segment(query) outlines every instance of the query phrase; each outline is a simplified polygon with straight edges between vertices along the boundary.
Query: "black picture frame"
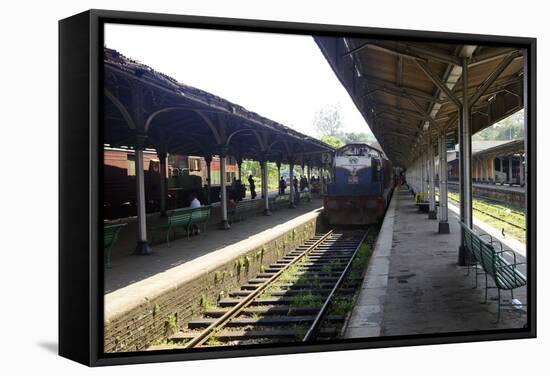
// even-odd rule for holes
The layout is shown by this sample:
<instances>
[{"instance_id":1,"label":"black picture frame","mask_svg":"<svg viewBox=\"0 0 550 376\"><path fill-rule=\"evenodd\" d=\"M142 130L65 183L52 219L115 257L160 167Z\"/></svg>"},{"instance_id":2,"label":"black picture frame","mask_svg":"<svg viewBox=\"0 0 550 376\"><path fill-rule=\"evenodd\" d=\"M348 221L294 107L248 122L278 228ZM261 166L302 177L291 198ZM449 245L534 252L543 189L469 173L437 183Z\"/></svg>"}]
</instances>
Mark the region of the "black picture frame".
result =
<instances>
[{"instance_id":1,"label":"black picture frame","mask_svg":"<svg viewBox=\"0 0 550 376\"><path fill-rule=\"evenodd\" d=\"M285 22L100 10L90 10L59 21L59 293L59 355L90 366L249 356L405 346L528 338L536 338L536 67L536 39L532 38L466 34ZM414 41L427 41L478 43L493 45L515 45L526 49L528 60L528 91L527 106L529 123L527 127L528 141L528 211L527 224L528 232L527 247L530 253L528 261L528 326L522 329L469 332L345 340L332 343L244 348L203 349L104 354L102 348L103 282L100 241L102 220L100 209L101 193L98 188L101 181L101 101L103 33L103 24L108 22L131 24L280 33L335 36L344 34L357 37L396 38Z\"/></svg>"}]
</instances>

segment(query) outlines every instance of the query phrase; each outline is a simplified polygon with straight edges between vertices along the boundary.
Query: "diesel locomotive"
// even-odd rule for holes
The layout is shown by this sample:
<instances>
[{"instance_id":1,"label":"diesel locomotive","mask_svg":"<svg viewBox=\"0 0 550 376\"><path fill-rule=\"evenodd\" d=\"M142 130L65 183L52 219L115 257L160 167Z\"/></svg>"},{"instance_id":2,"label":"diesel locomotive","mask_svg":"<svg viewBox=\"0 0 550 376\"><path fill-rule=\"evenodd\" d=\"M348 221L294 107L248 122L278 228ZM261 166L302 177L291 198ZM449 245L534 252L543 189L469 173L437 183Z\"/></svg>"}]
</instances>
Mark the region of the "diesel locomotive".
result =
<instances>
[{"instance_id":1,"label":"diesel locomotive","mask_svg":"<svg viewBox=\"0 0 550 376\"><path fill-rule=\"evenodd\" d=\"M385 156L383 152L367 144L348 144L336 150L332 163L332 180L328 185L328 190L324 198L324 211L328 222L332 225L364 225L377 223L382 220L394 186L393 179L394 175L391 163Z\"/></svg>"}]
</instances>

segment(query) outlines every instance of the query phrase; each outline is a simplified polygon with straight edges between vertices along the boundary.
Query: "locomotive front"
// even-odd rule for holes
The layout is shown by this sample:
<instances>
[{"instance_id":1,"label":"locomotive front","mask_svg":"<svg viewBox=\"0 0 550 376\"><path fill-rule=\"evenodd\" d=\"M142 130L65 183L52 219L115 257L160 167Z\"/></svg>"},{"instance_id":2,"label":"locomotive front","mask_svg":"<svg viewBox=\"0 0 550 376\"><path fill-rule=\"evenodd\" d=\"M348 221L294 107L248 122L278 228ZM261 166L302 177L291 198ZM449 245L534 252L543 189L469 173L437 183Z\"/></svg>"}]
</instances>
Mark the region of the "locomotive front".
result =
<instances>
[{"instance_id":1,"label":"locomotive front","mask_svg":"<svg viewBox=\"0 0 550 376\"><path fill-rule=\"evenodd\" d=\"M336 151L333 163L333 179L328 185L328 191L324 198L324 210L330 225L364 225L377 223L382 220L392 187L391 181L393 176L390 164L381 151L366 144L348 144Z\"/></svg>"}]
</instances>

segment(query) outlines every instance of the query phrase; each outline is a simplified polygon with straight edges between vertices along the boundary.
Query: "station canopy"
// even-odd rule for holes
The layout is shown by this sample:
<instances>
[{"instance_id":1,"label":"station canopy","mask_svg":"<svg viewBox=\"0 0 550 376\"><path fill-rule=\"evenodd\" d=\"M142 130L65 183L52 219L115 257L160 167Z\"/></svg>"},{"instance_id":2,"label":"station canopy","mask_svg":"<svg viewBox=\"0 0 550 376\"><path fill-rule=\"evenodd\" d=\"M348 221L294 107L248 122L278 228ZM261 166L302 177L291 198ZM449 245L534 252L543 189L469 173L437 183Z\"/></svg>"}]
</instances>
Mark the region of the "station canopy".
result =
<instances>
[{"instance_id":1,"label":"station canopy","mask_svg":"<svg viewBox=\"0 0 550 376\"><path fill-rule=\"evenodd\" d=\"M452 43L428 43L374 39L331 37L315 37L316 42L335 73L364 117L386 154L395 165L405 168L415 160L420 148L425 146L430 136L434 137L442 132L447 134L447 144L454 145L457 141L458 118L463 94L462 86L463 67L467 67L467 94L471 108L471 125L473 134L514 113L523 107L523 53L521 49L504 47L467 45Z\"/></svg>"},{"instance_id":2,"label":"station canopy","mask_svg":"<svg viewBox=\"0 0 550 376\"><path fill-rule=\"evenodd\" d=\"M104 99L103 103L104 125L103 142L112 146L134 146L137 137L141 137L146 147L174 154L204 156L218 155L225 146L226 153L238 159L249 159L288 163L320 165L322 152L334 152L332 147L312 137L305 135L210 93L178 82L174 79L147 66L124 56L115 50L104 48Z\"/></svg>"},{"instance_id":3,"label":"station canopy","mask_svg":"<svg viewBox=\"0 0 550 376\"><path fill-rule=\"evenodd\" d=\"M473 158L482 159L496 158L518 154L523 154L525 144L524 139L517 139L515 140L511 140L508 142L504 142L491 148L487 148L478 152L473 154Z\"/></svg>"}]
</instances>

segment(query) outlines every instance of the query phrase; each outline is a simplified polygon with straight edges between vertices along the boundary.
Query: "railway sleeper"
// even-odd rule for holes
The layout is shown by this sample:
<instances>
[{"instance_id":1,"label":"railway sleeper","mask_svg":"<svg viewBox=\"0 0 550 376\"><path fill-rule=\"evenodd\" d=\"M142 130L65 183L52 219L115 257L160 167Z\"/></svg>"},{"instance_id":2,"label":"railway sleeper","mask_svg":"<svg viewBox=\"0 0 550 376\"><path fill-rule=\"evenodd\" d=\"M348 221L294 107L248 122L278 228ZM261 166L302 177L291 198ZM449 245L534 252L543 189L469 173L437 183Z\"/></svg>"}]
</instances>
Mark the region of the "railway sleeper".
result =
<instances>
[{"instance_id":1,"label":"railway sleeper","mask_svg":"<svg viewBox=\"0 0 550 376\"><path fill-rule=\"evenodd\" d=\"M338 265L342 265L346 263L342 262L334 262L338 260L326 260L326 262L320 262L322 261L314 262L301 262L294 265L303 267L310 266L320 266L326 264ZM269 265L271 268L280 266L283 267L289 264L290 263L282 261L278 261L274 264ZM349 260L349 257L348 259L345 260Z\"/></svg>"},{"instance_id":2,"label":"railway sleeper","mask_svg":"<svg viewBox=\"0 0 550 376\"><path fill-rule=\"evenodd\" d=\"M250 304L250 306L275 305L295 305L296 298L285 296L279 296L281 297L258 298L254 299ZM218 306L223 307L230 307L235 305L242 301L238 298L223 298L218 301ZM348 296L353 295L348 293L344 293L339 290L339 296ZM318 298L322 299L326 297L319 294ZM314 296L312 299L316 297Z\"/></svg>"},{"instance_id":3,"label":"railway sleeper","mask_svg":"<svg viewBox=\"0 0 550 376\"><path fill-rule=\"evenodd\" d=\"M220 341L242 341L252 339L259 339L264 338L277 339L298 338L304 335L303 330L295 329L277 329L269 328L268 330L240 329L223 330L217 333L216 334L216 339ZM173 342L186 342L194 338L197 334L189 332L179 332L169 337L169 340ZM333 337L337 334L337 330L333 328L323 328L319 330L318 334L328 337Z\"/></svg>"},{"instance_id":4,"label":"railway sleeper","mask_svg":"<svg viewBox=\"0 0 550 376\"><path fill-rule=\"evenodd\" d=\"M314 306L308 307L295 307L288 305L279 305L281 306L265 307L259 306L246 308L240 313L243 315L307 315L315 314L319 311L319 307ZM207 310L202 314L206 317L220 317L224 314L228 312L230 308L228 307L226 308L215 308Z\"/></svg>"},{"instance_id":5,"label":"railway sleeper","mask_svg":"<svg viewBox=\"0 0 550 376\"><path fill-rule=\"evenodd\" d=\"M291 279L284 278L283 282L274 282L274 285L289 284L308 284L312 283L329 284L332 286L338 279L340 274L336 274L329 276L325 272L324 276L321 276L317 273L306 273L308 274L292 275ZM258 285L266 281L266 279L258 278L249 280L247 284L241 286L242 289L247 289L252 290L258 287ZM346 281L355 283L361 281L363 278L353 278L347 277Z\"/></svg>"},{"instance_id":6,"label":"railway sleeper","mask_svg":"<svg viewBox=\"0 0 550 376\"><path fill-rule=\"evenodd\" d=\"M342 271L332 270L330 271L302 271L289 274L293 277L297 279L301 277L313 277L317 276L321 278L333 278L338 277ZM254 278L249 280L249 283L258 283L265 282L265 280L273 276L276 273L260 273Z\"/></svg>"},{"instance_id":7,"label":"railway sleeper","mask_svg":"<svg viewBox=\"0 0 550 376\"><path fill-rule=\"evenodd\" d=\"M324 282L319 279L319 280L304 281L300 281L296 283L288 283L286 280L284 283L280 283L274 282L273 287L279 288L283 290L304 289L319 288L330 288L335 285L333 281ZM241 290L245 290L249 291L254 290L259 286L256 284L245 284L241 286ZM336 280L336 278L333 279Z\"/></svg>"},{"instance_id":8,"label":"railway sleeper","mask_svg":"<svg viewBox=\"0 0 550 376\"><path fill-rule=\"evenodd\" d=\"M325 295L329 294L332 290L332 288L317 289L308 289L299 289L279 290L267 291L264 293L273 296L289 296L305 294L318 295ZM242 290L238 290L227 293L231 297L245 297L250 295L250 291ZM346 294L347 293L352 293L356 290L349 288L339 289L339 292Z\"/></svg>"},{"instance_id":9,"label":"railway sleeper","mask_svg":"<svg viewBox=\"0 0 550 376\"><path fill-rule=\"evenodd\" d=\"M330 274L334 274L338 275L345 269L342 267L335 268L334 266L330 267L330 270L325 270L326 266L332 266L330 264L324 265L323 266L319 265L315 267L313 266L300 266L299 271L296 273L292 273L297 275L301 273L314 272L320 272L315 274L323 274L321 273ZM275 273L279 272L281 268L270 268L265 268L264 272L271 273Z\"/></svg>"},{"instance_id":10,"label":"railway sleeper","mask_svg":"<svg viewBox=\"0 0 550 376\"><path fill-rule=\"evenodd\" d=\"M240 327L253 325L258 326L271 326L290 325L301 324L315 321L316 316L312 315L310 316L280 316L272 317L250 318L235 318L226 323L224 327ZM188 329L196 329L205 328L217 321L215 318L201 318L203 319L191 320L188 324ZM346 315L328 315L323 319L326 321L331 321L336 322L345 320Z\"/></svg>"},{"instance_id":11,"label":"railway sleeper","mask_svg":"<svg viewBox=\"0 0 550 376\"><path fill-rule=\"evenodd\" d=\"M332 254L334 255L330 255L310 256L311 255L306 256L307 260L314 261L336 260L348 260L351 256L347 254ZM296 257L290 256L286 256L279 260L285 262L288 260L292 261Z\"/></svg>"},{"instance_id":12,"label":"railway sleeper","mask_svg":"<svg viewBox=\"0 0 550 376\"><path fill-rule=\"evenodd\" d=\"M311 258L314 257L339 256L343 256L346 255L350 256L354 253L353 252L345 251L337 251L335 252L332 251L328 252L313 252L308 254L307 257ZM284 256L284 257L288 258L292 257L293 258L298 256L301 254L297 253L297 254L290 253Z\"/></svg>"}]
</instances>

